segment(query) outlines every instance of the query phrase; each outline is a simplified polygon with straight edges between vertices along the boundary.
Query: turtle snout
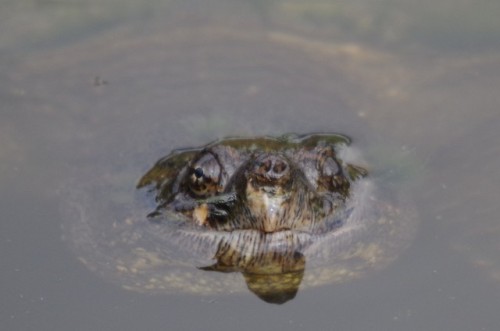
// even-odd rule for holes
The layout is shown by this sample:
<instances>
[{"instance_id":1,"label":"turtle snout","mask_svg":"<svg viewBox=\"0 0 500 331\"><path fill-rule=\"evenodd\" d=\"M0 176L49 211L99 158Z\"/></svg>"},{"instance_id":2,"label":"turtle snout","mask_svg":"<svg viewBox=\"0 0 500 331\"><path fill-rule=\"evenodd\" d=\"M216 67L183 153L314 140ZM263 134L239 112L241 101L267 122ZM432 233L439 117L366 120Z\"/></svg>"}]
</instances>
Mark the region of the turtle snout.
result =
<instances>
[{"instance_id":1,"label":"turtle snout","mask_svg":"<svg viewBox=\"0 0 500 331\"><path fill-rule=\"evenodd\" d=\"M252 171L255 176L259 179L271 183L279 183L286 180L290 177L290 166L288 161L284 157L277 155L269 155L264 155L256 159Z\"/></svg>"}]
</instances>

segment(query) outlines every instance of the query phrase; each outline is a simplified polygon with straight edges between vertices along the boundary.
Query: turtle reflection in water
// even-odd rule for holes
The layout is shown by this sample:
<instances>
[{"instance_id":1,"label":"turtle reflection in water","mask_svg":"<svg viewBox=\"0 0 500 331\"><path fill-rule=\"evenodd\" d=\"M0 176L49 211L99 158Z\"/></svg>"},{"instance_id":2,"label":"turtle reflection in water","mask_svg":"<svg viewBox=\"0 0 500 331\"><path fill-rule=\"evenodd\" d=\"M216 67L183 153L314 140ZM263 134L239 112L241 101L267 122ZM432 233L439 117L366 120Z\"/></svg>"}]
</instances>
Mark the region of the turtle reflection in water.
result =
<instances>
[{"instance_id":1,"label":"turtle reflection in water","mask_svg":"<svg viewBox=\"0 0 500 331\"><path fill-rule=\"evenodd\" d=\"M207 271L241 272L249 289L265 301L281 304L294 297L302 281L306 286L340 281L358 277L370 269L378 269L394 259L400 248L406 245L409 237L409 215L404 215L389 197L387 192L376 191L375 182L364 168L352 162L358 157L349 145L349 138L334 134L311 134L302 136L286 135L281 137L229 138L199 148L178 150L160 160L140 180L138 188L147 187L156 204L156 209L148 215L150 222L143 227L154 226L155 256L161 255L163 243L168 251L177 250L184 253L177 255L181 263L181 256L190 256L184 261L193 261L197 268ZM166 284L153 277L149 283L138 286L151 287L176 286L175 278L184 277L181 272L174 277L162 277ZM192 279L183 285L187 289L213 285L198 273L198 279ZM175 265L172 270L165 272L175 274Z\"/></svg>"}]
</instances>

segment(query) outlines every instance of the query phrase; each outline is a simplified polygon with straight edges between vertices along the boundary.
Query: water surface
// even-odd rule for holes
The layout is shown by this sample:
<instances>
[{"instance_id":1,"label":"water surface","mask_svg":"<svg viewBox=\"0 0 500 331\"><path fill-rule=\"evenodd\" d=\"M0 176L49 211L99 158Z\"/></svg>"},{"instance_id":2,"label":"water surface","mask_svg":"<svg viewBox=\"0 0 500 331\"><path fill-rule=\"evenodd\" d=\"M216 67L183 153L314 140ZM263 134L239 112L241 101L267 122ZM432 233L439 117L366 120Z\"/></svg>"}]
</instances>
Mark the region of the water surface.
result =
<instances>
[{"instance_id":1,"label":"water surface","mask_svg":"<svg viewBox=\"0 0 500 331\"><path fill-rule=\"evenodd\" d=\"M413 3L409 1L358 1L347 4L334 1L166 1L122 2L114 1L54 2L4 1L0 16L0 115L1 295L0 323L5 329L72 330L202 329L209 330L255 329L422 330L496 330L500 324L500 256L498 207L500 154L500 130L499 97L500 75L498 5L490 2L447 1ZM230 295L144 294L128 291L84 267L62 229L74 220L63 213L68 186L104 179L131 188L153 162L174 148L200 145L227 135L258 135L316 131L340 132L347 135L381 167L392 167L401 184L409 188L420 223L415 240L396 262L385 269L355 281L299 291L296 298L281 306L267 304L248 292Z\"/></svg>"}]
</instances>

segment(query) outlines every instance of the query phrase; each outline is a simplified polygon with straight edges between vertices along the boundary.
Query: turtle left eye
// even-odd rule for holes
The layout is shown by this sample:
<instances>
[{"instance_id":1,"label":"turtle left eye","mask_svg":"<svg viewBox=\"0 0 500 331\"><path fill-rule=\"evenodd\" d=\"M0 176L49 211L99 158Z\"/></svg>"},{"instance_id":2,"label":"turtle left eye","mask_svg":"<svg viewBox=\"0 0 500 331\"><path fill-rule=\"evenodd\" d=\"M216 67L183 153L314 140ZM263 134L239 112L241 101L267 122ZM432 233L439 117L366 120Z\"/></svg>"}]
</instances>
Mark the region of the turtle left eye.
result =
<instances>
[{"instance_id":1,"label":"turtle left eye","mask_svg":"<svg viewBox=\"0 0 500 331\"><path fill-rule=\"evenodd\" d=\"M202 168L199 167L194 170L194 174L196 178L200 178L203 177L204 173Z\"/></svg>"},{"instance_id":2,"label":"turtle left eye","mask_svg":"<svg viewBox=\"0 0 500 331\"><path fill-rule=\"evenodd\" d=\"M221 166L216 158L212 153L208 152L200 155L191 166L191 168L187 179L187 183L190 193L191 194L196 197L206 197L214 195L218 192L218 184L220 180Z\"/></svg>"}]
</instances>

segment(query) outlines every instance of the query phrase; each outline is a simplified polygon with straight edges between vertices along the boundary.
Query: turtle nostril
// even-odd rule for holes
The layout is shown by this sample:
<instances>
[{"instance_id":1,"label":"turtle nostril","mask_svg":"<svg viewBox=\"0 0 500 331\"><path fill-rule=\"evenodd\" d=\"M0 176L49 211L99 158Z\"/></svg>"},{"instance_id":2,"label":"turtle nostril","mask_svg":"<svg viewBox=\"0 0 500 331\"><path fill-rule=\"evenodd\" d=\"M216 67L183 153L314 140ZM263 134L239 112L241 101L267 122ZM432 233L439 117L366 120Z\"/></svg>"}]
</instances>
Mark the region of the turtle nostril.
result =
<instances>
[{"instance_id":1,"label":"turtle nostril","mask_svg":"<svg viewBox=\"0 0 500 331\"><path fill-rule=\"evenodd\" d=\"M271 182L277 180L281 181L286 180L289 176L290 170L290 166L286 159L279 155L268 154L264 155L261 155L256 161L252 170L253 174L258 176L259 179Z\"/></svg>"}]
</instances>

